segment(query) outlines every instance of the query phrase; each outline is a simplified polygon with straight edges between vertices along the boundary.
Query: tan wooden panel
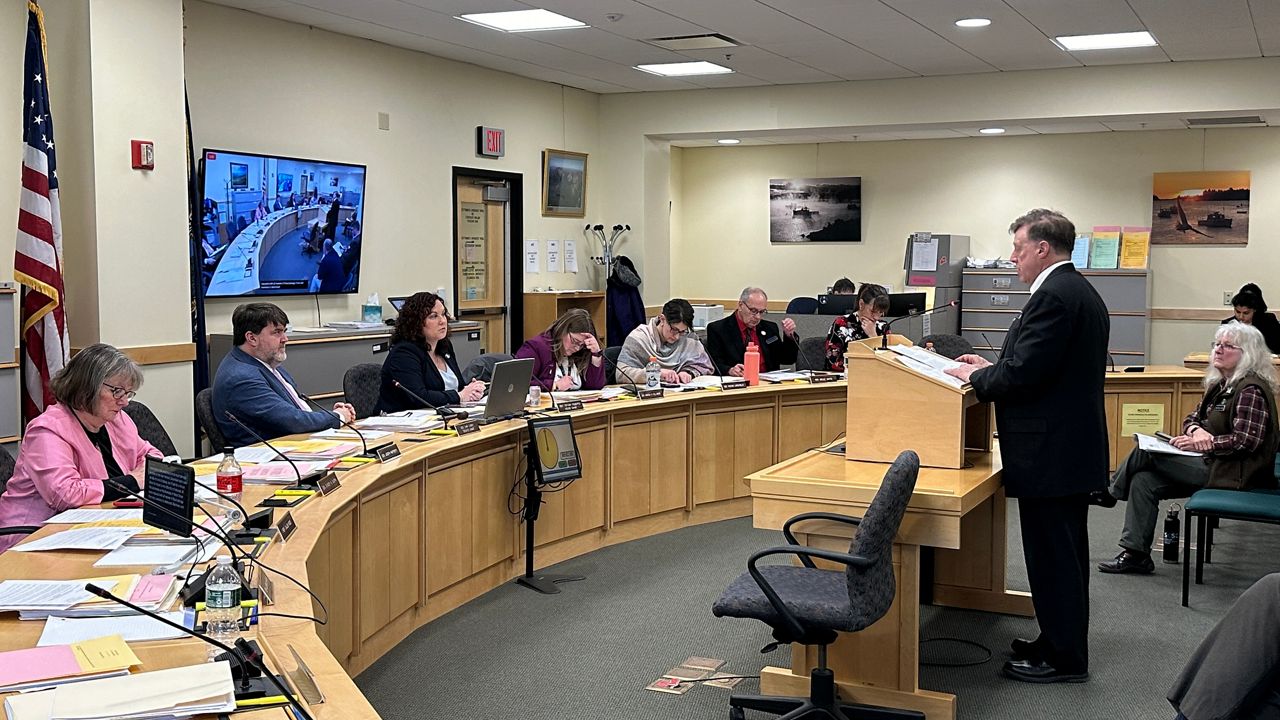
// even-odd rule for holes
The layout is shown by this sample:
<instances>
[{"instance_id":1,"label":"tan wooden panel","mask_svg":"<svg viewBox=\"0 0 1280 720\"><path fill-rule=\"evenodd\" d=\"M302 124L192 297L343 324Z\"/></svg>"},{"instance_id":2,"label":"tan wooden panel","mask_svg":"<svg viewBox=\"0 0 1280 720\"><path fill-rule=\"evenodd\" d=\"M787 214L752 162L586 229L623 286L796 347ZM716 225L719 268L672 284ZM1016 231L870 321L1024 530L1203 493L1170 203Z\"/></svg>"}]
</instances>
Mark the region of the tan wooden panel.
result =
<instances>
[{"instance_id":1,"label":"tan wooden panel","mask_svg":"<svg viewBox=\"0 0 1280 720\"><path fill-rule=\"evenodd\" d=\"M390 616L394 617L418 604L421 600L420 589L421 514L421 479L417 478L401 485L386 495L389 499L390 510L389 537L390 548L389 565L391 573L389 578L388 601Z\"/></svg>"},{"instance_id":2,"label":"tan wooden panel","mask_svg":"<svg viewBox=\"0 0 1280 720\"><path fill-rule=\"evenodd\" d=\"M650 505L650 487L651 441L649 425L636 424L625 426L615 426L613 432L611 461L612 495L612 517L614 521L620 521L648 514Z\"/></svg>"},{"instance_id":3,"label":"tan wooden panel","mask_svg":"<svg viewBox=\"0 0 1280 720\"><path fill-rule=\"evenodd\" d=\"M310 588L326 605L330 606L334 585L331 577L329 531L320 533L306 561L306 565ZM343 660L345 656L339 655L330 643L329 636L334 627L331 616L329 623L323 624L315 623L315 631L317 636L330 650L339 661ZM319 607L315 606L313 610L317 617L322 617Z\"/></svg>"},{"instance_id":4,"label":"tan wooden panel","mask_svg":"<svg viewBox=\"0 0 1280 720\"><path fill-rule=\"evenodd\" d=\"M774 408L763 408L733 412L734 425L732 497L741 497L750 495L750 486L744 481L746 476L774 463L772 435L774 431Z\"/></svg>"},{"instance_id":5,"label":"tan wooden panel","mask_svg":"<svg viewBox=\"0 0 1280 720\"><path fill-rule=\"evenodd\" d=\"M427 593L432 594L472 574L471 495L471 465L463 464L441 471L430 471L427 478L426 503L426 532L429 557L427 568Z\"/></svg>"},{"instance_id":6,"label":"tan wooden panel","mask_svg":"<svg viewBox=\"0 0 1280 720\"><path fill-rule=\"evenodd\" d=\"M650 477L650 513L685 507L687 498L688 462L688 418L678 418L652 423L649 427L651 437L649 450L652 473Z\"/></svg>"},{"instance_id":7,"label":"tan wooden panel","mask_svg":"<svg viewBox=\"0 0 1280 720\"><path fill-rule=\"evenodd\" d=\"M565 514L564 491L543 493L542 500L543 500L535 526L535 545L542 545L563 538L565 534ZM520 536L523 540L523 529Z\"/></svg>"},{"instance_id":8,"label":"tan wooden panel","mask_svg":"<svg viewBox=\"0 0 1280 720\"><path fill-rule=\"evenodd\" d=\"M821 435L820 428L825 425L827 412L824 405L809 404L805 405L783 405L780 409L777 434L780 459L791 458L819 444Z\"/></svg>"},{"instance_id":9,"label":"tan wooden panel","mask_svg":"<svg viewBox=\"0 0 1280 720\"><path fill-rule=\"evenodd\" d=\"M355 649L355 625L356 600L354 584L350 580L355 577L355 513L353 504L351 509L330 524L324 533L329 545L328 560L325 564L329 578L329 593L321 596L324 600L328 615L326 646L340 663L346 664ZM282 584L277 579L277 594ZM322 613L316 606L312 612Z\"/></svg>"},{"instance_id":10,"label":"tan wooden panel","mask_svg":"<svg viewBox=\"0 0 1280 720\"><path fill-rule=\"evenodd\" d=\"M360 560L358 589L360 596L360 640L365 641L388 623L391 617L389 601L391 537L389 532L390 520L390 494L384 493L360 504L359 531L359 546Z\"/></svg>"},{"instance_id":11,"label":"tan wooden panel","mask_svg":"<svg viewBox=\"0 0 1280 720\"><path fill-rule=\"evenodd\" d=\"M693 486L695 504L723 500L734 496L736 456L735 443L735 413L698 414L694 416L694 463Z\"/></svg>"},{"instance_id":12,"label":"tan wooden panel","mask_svg":"<svg viewBox=\"0 0 1280 720\"><path fill-rule=\"evenodd\" d=\"M516 519L508 510L507 502L515 471L515 450L485 456L471 463L472 500L471 513L472 522L471 535L473 546L471 573L476 573L514 555L513 535Z\"/></svg>"},{"instance_id":13,"label":"tan wooden panel","mask_svg":"<svg viewBox=\"0 0 1280 720\"><path fill-rule=\"evenodd\" d=\"M834 402L822 404L822 429L818 444L829 443L847 432L847 402ZM790 456L780 456L780 460Z\"/></svg>"},{"instance_id":14,"label":"tan wooden panel","mask_svg":"<svg viewBox=\"0 0 1280 720\"><path fill-rule=\"evenodd\" d=\"M584 475L563 492L565 517L564 530L566 536L571 536L588 530L603 527L605 516L605 480L607 464L606 449L606 432L602 429L576 435Z\"/></svg>"}]
</instances>

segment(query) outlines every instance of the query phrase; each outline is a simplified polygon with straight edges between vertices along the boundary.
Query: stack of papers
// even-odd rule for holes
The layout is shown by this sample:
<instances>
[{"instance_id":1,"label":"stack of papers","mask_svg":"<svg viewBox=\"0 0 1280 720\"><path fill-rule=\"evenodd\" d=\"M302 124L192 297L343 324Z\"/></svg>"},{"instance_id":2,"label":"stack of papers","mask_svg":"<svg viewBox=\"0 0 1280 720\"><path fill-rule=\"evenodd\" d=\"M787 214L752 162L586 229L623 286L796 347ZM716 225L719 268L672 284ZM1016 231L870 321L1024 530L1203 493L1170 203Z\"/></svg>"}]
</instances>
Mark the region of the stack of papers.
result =
<instances>
[{"instance_id":1,"label":"stack of papers","mask_svg":"<svg viewBox=\"0 0 1280 720\"><path fill-rule=\"evenodd\" d=\"M946 374L945 370L961 366L961 363L917 346L894 345L889 347L901 364L917 373L940 381L957 388L962 388L965 384L959 378Z\"/></svg>"},{"instance_id":2,"label":"stack of papers","mask_svg":"<svg viewBox=\"0 0 1280 720\"><path fill-rule=\"evenodd\" d=\"M377 329L386 327L383 322L346 321L332 321L326 323L326 327L338 329Z\"/></svg>"},{"instance_id":3,"label":"stack of papers","mask_svg":"<svg viewBox=\"0 0 1280 720\"><path fill-rule=\"evenodd\" d=\"M778 370L780 371L771 371L759 373L760 379L772 383L777 383L794 380L808 380L809 376L803 372Z\"/></svg>"},{"instance_id":4,"label":"stack of papers","mask_svg":"<svg viewBox=\"0 0 1280 720\"><path fill-rule=\"evenodd\" d=\"M437 411L433 410L412 410L391 415L373 416L360 420L355 423L362 431L366 429L378 431L413 433L420 433L441 427L445 424L440 420Z\"/></svg>"},{"instance_id":5,"label":"stack of papers","mask_svg":"<svg viewBox=\"0 0 1280 720\"><path fill-rule=\"evenodd\" d=\"M1135 432L1134 437L1139 449L1149 452L1172 455L1176 455L1194 457L1202 457L1204 453L1179 449L1163 439Z\"/></svg>"},{"instance_id":6,"label":"stack of papers","mask_svg":"<svg viewBox=\"0 0 1280 720\"><path fill-rule=\"evenodd\" d=\"M11 548L17 552L31 552L61 550L113 550L123 545L134 535L144 532L147 528L141 526L109 527L90 526L65 530L31 541L20 544Z\"/></svg>"},{"instance_id":7,"label":"stack of papers","mask_svg":"<svg viewBox=\"0 0 1280 720\"><path fill-rule=\"evenodd\" d=\"M355 432L345 427L341 428L331 428L313 434L309 437L320 439L347 439L354 440L358 442L362 435L365 442L376 440L391 435L392 432L376 430L368 430L361 428L358 436Z\"/></svg>"},{"instance_id":8,"label":"stack of papers","mask_svg":"<svg viewBox=\"0 0 1280 720\"><path fill-rule=\"evenodd\" d=\"M0 653L0 692L9 692L39 690L65 683L126 674L130 666L142 664L118 633L81 642L17 650Z\"/></svg>"},{"instance_id":9,"label":"stack of papers","mask_svg":"<svg viewBox=\"0 0 1280 720\"><path fill-rule=\"evenodd\" d=\"M181 543L170 543L154 545L135 545L127 544L108 553L94 563L94 567L148 566L150 567L209 562L223 546L218 541L203 541L203 551L199 544L192 541Z\"/></svg>"},{"instance_id":10,"label":"stack of papers","mask_svg":"<svg viewBox=\"0 0 1280 720\"><path fill-rule=\"evenodd\" d=\"M322 472L332 466L337 461L310 461L300 460L292 464L282 461L243 466L242 471L243 482L286 485L292 484L302 479Z\"/></svg>"},{"instance_id":11,"label":"stack of papers","mask_svg":"<svg viewBox=\"0 0 1280 720\"><path fill-rule=\"evenodd\" d=\"M45 612L64 611L76 606L110 602L99 598L84 589L87 582L120 596L129 596L141 577L137 575L120 575L85 579L61 580L23 580L17 579L0 581L0 611Z\"/></svg>"},{"instance_id":12,"label":"stack of papers","mask_svg":"<svg viewBox=\"0 0 1280 720\"><path fill-rule=\"evenodd\" d=\"M135 612L119 604L87 593L89 597L66 608L21 608L18 617L22 620L42 620L52 616L73 617L98 617L127 615ZM134 574L128 574L73 581L82 591L86 582L107 590L118 597L130 598L141 581L141 576Z\"/></svg>"},{"instance_id":13,"label":"stack of papers","mask_svg":"<svg viewBox=\"0 0 1280 720\"><path fill-rule=\"evenodd\" d=\"M15 695L5 698L5 708L10 720L106 720L112 718L128 718L138 720L150 718L185 717L199 714L230 712L235 710L234 686L229 664L223 661L94 680L43 692Z\"/></svg>"},{"instance_id":14,"label":"stack of papers","mask_svg":"<svg viewBox=\"0 0 1280 720\"><path fill-rule=\"evenodd\" d=\"M120 617L66 618L60 617L49 617L36 646L41 647L56 645L66 645L104 636L109 633L118 635L128 642L135 642L185 637L184 633L148 616L139 615ZM163 617L182 626L184 613L180 611L159 613Z\"/></svg>"},{"instance_id":15,"label":"stack of papers","mask_svg":"<svg viewBox=\"0 0 1280 720\"><path fill-rule=\"evenodd\" d=\"M133 520L142 521L143 509L100 509L92 507L86 508L76 508L64 511L44 521L44 524L77 524L127 520Z\"/></svg>"},{"instance_id":16,"label":"stack of papers","mask_svg":"<svg viewBox=\"0 0 1280 720\"><path fill-rule=\"evenodd\" d=\"M275 443L276 447L290 458L296 460L334 460L359 451L361 447L358 443L332 440L311 439L298 441L282 441Z\"/></svg>"}]
</instances>

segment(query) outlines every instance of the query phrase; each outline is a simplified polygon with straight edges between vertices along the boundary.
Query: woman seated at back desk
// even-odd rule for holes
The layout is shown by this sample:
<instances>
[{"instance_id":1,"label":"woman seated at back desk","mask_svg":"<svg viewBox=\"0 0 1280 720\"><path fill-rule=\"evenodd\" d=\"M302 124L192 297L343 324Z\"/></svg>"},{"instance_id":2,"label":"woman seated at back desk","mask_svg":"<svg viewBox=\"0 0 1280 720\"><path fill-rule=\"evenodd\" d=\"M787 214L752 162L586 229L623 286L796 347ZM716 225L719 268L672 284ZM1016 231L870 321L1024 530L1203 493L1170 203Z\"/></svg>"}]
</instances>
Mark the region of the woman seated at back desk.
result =
<instances>
[{"instance_id":1,"label":"woman seated at back desk","mask_svg":"<svg viewBox=\"0 0 1280 720\"><path fill-rule=\"evenodd\" d=\"M661 381L668 383L687 383L695 377L714 373L714 366L700 340L691 331L694 310L687 300L677 298L667 302L658 316L634 329L625 340L618 358L616 370L619 382L645 383L646 367L651 357L656 358L661 368Z\"/></svg>"},{"instance_id":2,"label":"woman seated at back desk","mask_svg":"<svg viewBox=\"0 0 1280 720\"><path fill-rule=\"evenodd\" d=\"M845 370L844 357L850 342L883 335L885 331L881 319L888 309L890 302L887 290L882 286L865 282L857 292L857 306L854 312L835 318L832 324L825 345L826 369L840 373Z\"/></svg>"},{"instance_id":3,"label":"woman seated at back desk","mask_svg":"<svg viewBox=\"0 0 1280 720\"><path fill-rule=\"evenodd\" d=\"M13 474L0 498L0 527L36 525L64 510L119 499L142 488L145 480L145 457L161 457L161 452L139 436L136 425L123 410L142 383L142 373L137 364L111 345L93 344L76 354L51 380L51 389L57 401L27 425ZM0 536L0 553L21 540L21 535Z\"/></svg>"},{"instance_id":4,"label":"woman seated at back desk","mask_svg":"<svg viewBox=\"0 0 1280 720\"><path fill-rule=\"evenodd\" d=\"M375 412L389 413L424 407L423 401L435 407L477 401L484 395L484 383L475 381L463 386L461 373L448 338L448 316L443 301L432 292L419 292L408 298L400 311L391 339L391 347L382 367L379 397Z\"/></svg>"},{"instance_id":5,"label":"woman seated at back desk","mask_svg":"<svg viewBox=\"0 0 1280 720\"><path fill-rule=\"evenodd\" d=\"M604 387L606 379L603 357L589 312L580 308L574 308L567 311L544 332L527 340L515 354L515 358L533 358L534 365L531 383L547 391L596 390Z\"/></svg>"},{"instance_id":6,"label":"woman seated at back desk","mask_svg":"<svg viewBox=\"0 0 1280 720\"><path fill-rule=\"evenodd\" d=\"M1280 354L1280 323L1274 314L1269 312L1260 288L1255 284L1247 282L1231 300L1234 312L1233 316L1222 321L1224 325L1234 321L1253 326L1261 332L1268 350L1271 354Z\"/></svg>"}]
</instances>

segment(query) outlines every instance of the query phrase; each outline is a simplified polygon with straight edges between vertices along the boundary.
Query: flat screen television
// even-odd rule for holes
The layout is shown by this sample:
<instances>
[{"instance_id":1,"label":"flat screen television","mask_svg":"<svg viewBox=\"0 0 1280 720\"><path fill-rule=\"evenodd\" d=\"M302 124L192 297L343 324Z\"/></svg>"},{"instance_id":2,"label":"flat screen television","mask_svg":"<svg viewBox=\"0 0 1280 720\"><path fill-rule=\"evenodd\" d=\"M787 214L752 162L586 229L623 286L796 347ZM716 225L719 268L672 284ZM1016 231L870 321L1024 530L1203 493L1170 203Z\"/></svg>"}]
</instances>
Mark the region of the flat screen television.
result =
<instances>
[{"instance_id":1,"label":"flat screen television","mask_svg":"<svg viewBox=\"0 0 1280 720\"><path fill-rule=\"evenodd\" d=\"M202 153L199 174L202 197L200 226L201 238L197 251L205 297L236 297L262 295L335 294L358 292L364 217L366 166L362 165L205 148Z\"/></svg>"}]
</instances>

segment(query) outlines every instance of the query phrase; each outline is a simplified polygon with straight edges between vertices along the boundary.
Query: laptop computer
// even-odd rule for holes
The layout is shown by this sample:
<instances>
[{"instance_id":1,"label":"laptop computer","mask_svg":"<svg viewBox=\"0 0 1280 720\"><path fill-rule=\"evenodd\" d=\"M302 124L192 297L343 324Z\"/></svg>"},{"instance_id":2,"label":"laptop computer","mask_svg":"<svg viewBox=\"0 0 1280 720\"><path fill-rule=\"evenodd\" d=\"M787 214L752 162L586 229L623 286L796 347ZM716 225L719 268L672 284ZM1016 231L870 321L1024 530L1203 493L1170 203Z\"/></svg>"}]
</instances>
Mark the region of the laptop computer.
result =
<instances>
[{"instance_id":1,"label":"laptop computer","mask_svg":"<svg viewBox=\"0 0 1280 720\"><path fill-rule=\"evenodd\" d=\"M534 360L530 358L521 358L500 362L495 364L483 410L474 414L482 415L484 422L490 422L523 416L534 365Z\"/></svg>"}]
</instances>

